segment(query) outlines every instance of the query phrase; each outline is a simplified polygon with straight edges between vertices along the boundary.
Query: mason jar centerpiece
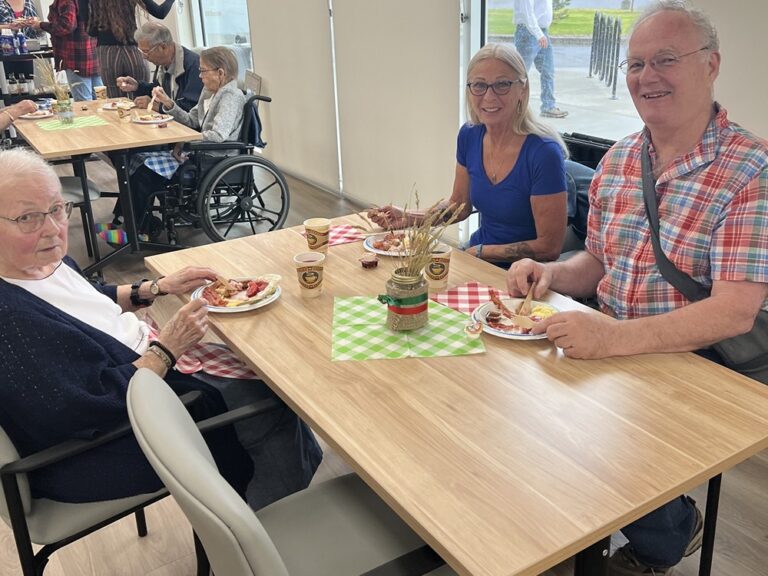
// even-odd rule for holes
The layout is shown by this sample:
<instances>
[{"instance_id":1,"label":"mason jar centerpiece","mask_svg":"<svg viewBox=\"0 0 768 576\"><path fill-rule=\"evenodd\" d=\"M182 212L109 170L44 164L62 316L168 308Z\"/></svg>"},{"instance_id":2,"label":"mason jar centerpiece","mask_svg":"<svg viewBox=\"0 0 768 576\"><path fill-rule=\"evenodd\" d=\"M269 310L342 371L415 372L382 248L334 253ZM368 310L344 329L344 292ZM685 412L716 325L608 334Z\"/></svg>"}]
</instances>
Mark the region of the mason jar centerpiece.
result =
<instances>
[{"instance_id":1,"label":"mason jar centerpiece","mask_svg":"<svg viewBox=\"0 0 768 576\"><path fill-rule=\"evenodd\" d=\"M386 292L378 297L379 301L387 305L387 327L394 331L414 330L428 324L428 283L424 274L424 269L429 263L446 227L454 222L464 206L447 206L437 203L425 212L411 214L404 210L412 224L403 231L390 231L396 234L402 234L402 243L396 266L385 286Z\"/></svg>"},{"instance_id":2,"label":"mason jar centerpiece","mask_svg":"<svg viewBox=\"0 0 768 576\"><path fill-rule=\"evenodd\" d=\"M66 79L66 73L63 71L56 71L50 58L45 58L40 56L36 56L35 64L36 76L40 84L46 90L54 94L55 100L52 106L52 110L63 124L70 124L74 123L74 118L73 103L70 92L70 86Z\"/></svg>"}]
</instances>

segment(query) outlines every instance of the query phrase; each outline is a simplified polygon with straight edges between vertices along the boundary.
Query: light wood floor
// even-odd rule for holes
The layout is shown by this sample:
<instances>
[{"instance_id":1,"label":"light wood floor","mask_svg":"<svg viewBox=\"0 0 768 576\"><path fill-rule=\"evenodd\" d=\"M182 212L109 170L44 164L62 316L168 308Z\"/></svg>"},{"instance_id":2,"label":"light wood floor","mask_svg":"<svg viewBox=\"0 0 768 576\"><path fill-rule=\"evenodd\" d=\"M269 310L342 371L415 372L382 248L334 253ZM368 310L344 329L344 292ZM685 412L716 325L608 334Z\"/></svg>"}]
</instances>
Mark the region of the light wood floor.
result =
<instances>
[{"instance_id":1,"label":"light wood floor","mask_svg":"<svg viewBox=\"0 0 768 576\"><path fill-rule=\"evenodd\" d=\"M132 518L126 519L64 548L53 555L46 571L47 576L97 576L112 575L193 576L196 571L189 524L170 496L147 510L149 534L146 538L137 538ZM767 576L765 560L768 556L768 450L727 472L723 479L715 559L712 573L716 576ZM331 217L348 213L357 208L353 204L293 179L289 179L293 205L286 225L295 225L312 216ZM105 271L106 280L123 284L146 274L142 255L133 255L117 262ZM20 573L15 547L10 529L0 522L0 576L12 576ZM349 467L325 445L325 458L314 480L319 481L347 472ZM83 266L88 265L81 233L79 215L74 214L70 228L70 254ZM115 174L101 162L88 164L89 175L103 190L116 190ZM693 576L697 574L699 553L683 561L676 572L677 576ZM94 204L98 221L109 221L113 199L103 199ZM155 305L153 315L161 321L173 313L176 304L167 301L161 306ZM572 562L567 562L548 572L546 576L564 576L572 573ZM703 509L706 498L706 486L701 486L691 493ZM71 174L64 168L60 168L63 174ZM614 544L622 543L619 536Z\"/></svg>"}]
</instances>

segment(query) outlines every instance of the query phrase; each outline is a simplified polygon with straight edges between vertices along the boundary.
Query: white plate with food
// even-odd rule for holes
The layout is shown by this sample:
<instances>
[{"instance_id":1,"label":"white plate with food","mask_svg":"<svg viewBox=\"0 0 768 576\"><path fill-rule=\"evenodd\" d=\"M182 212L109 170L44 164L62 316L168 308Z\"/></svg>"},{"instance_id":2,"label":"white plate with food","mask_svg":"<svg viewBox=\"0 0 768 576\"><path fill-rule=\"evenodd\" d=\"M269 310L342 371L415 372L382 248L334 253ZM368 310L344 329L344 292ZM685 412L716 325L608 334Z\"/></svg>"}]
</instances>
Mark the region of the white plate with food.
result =
<instances>
[{"instance_id":1,"label":"white plate with food","mask_svg":"<svg viewBox=\"0 0 768 576\"><path fill-rule=\"evenodd\" d=\"M19 118L23 119L27 119L34 120L39 119L48 118L53 116L53 112L50 110L44 110L40 109L42 110L37 110L33 112L19 116Z\"/></svg>"},{"instance_id":2,"label":"white plate with food","mask_svg":"<svg viewBox=\"0 0 768 576\"><path fill-rule=\"evenodd\" d=\"M128 100L118 100L116 101L108 102L102 105L103 110L115 111L119 109L128 110L132 109L136 107L132 101Z\"/></svg>"},{"instance_id":3,"label":"white plate with food","mask_svg":"<svg viewBox=\"0 0 768 576\"><path fill-rule=\"evenodd\" d=\"M533 323L549 317L560 311L551 304L535 300L531 301L531 314L524 316L518 316L516 312L524 302L524 298L500 298L501 307L492 301L487 302L477 307L472 313L472 320L482 325L483 332L503 338L522 340L534 340L546 338L546 334L530 334Z\"/></svg>"},{"instance_id":4,"label":"white plate with food","mask_svg":"<svg viewBox=\"0 0 768 576\"><path fill-rule=\"evenodd\" d=\"M392 231L389 232L368 236L364 241L363 245L366 250L375 254L386 256L408 256L406 232L402 231Z\"/></svg>"},{"instance_id":5,"label":"white plate with food","mask_svg":"<svg viewBox=\"0 0 768 576\"><path fill-rule=\"evenodd\" d=\"M192 299L203 298L208 302L207 308L210 312L219 313L236 313L254 310L267 305L280 298L281 290L278 284L281 278L278 274L268 274L259 277L230 279L226 280L221 278L214 282L196 289L192 294Z\"/></svg>"},{"instance_id":6,"label":"white plate with food","mask_svg":"<svg viewBox=\"0 0 768 576\"><path fill-rule=\"evenodd\" d=\"M137 115L133 117L133 122L139 124L161 124L169 122L174 120L173 116L168 114L154 113L143 113Z\"/></svg>"}]
</instances>

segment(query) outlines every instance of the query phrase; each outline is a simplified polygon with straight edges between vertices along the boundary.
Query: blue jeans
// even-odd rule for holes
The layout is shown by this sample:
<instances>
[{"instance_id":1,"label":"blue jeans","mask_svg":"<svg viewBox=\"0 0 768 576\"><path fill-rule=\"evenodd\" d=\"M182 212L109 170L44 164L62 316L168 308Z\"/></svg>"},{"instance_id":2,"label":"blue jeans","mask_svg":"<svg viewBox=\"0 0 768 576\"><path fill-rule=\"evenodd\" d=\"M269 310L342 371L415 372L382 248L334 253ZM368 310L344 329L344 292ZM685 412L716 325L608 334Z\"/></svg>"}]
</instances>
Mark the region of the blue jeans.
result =
<instances>
[{"instance_id":1,"label":"blue jeans","mask_svg":"<svg viewBox=\"0 0 768 576\"><path fill-rule=\"evenodd\" d=\"M100 75L89 76L81 76L72 70L66 69L67 80L69 84L74 101L80 101L95 100L96 98L93 88L103 85Z\"/></svg>"},{"instance_id":2,"label":"blue jeans","mask_svg":"<svg viewBox=\"0 0 768 576\"><path fill-rule=\"evenodd\" d=\"M622 529L622 532L632 546L638 560L647 566L658 569L670 567L679 563L691 538L696 518L693 503L686 496L681 496L657 509Z\"/></svg>"},{"instance_id":3,"label":"blue jeans","mask_svg":"<svg viewBox=\"0 0 768 576\"><path fill-rule=\"evenodd\" d=\"M541 76L541 111L553 110L556 106L554 94L554 59L552 45L548 33L548 29L544 28L542 30L548 42L547 48L541 49L536 38L524 25L517 24L514 41L517 50L523 58L527 72L533 63Z\"/></svg>"}]
</instances>

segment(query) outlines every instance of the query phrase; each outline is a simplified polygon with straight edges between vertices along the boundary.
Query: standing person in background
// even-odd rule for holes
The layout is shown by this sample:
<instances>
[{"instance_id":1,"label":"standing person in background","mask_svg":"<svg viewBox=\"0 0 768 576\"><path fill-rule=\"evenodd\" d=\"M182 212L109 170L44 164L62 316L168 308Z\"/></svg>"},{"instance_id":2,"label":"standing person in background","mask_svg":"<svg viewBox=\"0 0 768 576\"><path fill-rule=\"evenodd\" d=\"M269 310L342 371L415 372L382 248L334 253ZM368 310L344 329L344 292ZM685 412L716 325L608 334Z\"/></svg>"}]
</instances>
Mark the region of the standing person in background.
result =
<instances>
[{"instance_id":1,"label":"standing person in background","mask_svg":"<svg viewBox=\"0 0 768 576\"><path fill-rule=\"evenodd\" d=\"M41 33L30 25L39 18L34 5L31 0L0 0L0 24L5 28L7 27L16 30L20 30L27 38L37 38ZM28 21L22 25L12 23L17 20L24 19Z\"/></svg>"},{"instance_id":2,"label":"standing person in background","mask_svg":"<svg viewBox=\"0 0 768 576\"><path fill-rule=\"evenodd\" d=\"M97 54L101 76L107 88L108 98L118 98L121 94L116 82L117 76L130 76L141 82L147 81L149 77L146 64L133 36L137 28L136 17L137 8L143 10L155 18L164 19L170 11L175 0L165 0L159 5L152 0L90 0L89 5L90 13L88 31L90 35L97 38Z\"/></svg>"},{"instance_id":3,"label":"standing person in background","mask_svg":"<svg viewBox=\"0 0 768 576\"><path fill-rule=\"evenodd\" d=\"M77 101L91 100L95 99L94 87L103 86L96 57L96 42L87 33L88 9L81 9L79 0L54 0L49 9L47 21L38 21L33 24L33 28L47 32L51 35L55 61L65 70L73 99Z\"/></svg>"},{"instance_id":4,"label":"standing person in background","mask_svg":"<svg viewBox=\"0 0 768 576\"><path fill-rule=\"evenodd\" d=\"M529 71L533 63L540 74L541 84L541 117L562 118L567 116L569 112L559 109L556 105L554 93L554 55L548 31L553 19L553 0L515 0L514 9L514 15L516 24L515 39L515 45L525 62L526 70Z\"/></svg>"}]
</instances>

